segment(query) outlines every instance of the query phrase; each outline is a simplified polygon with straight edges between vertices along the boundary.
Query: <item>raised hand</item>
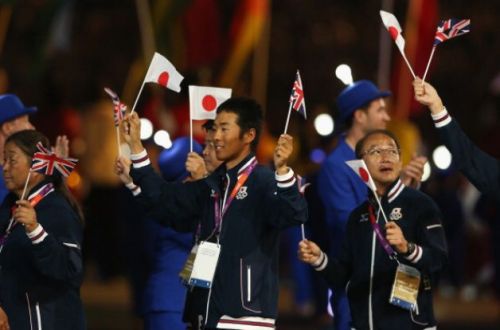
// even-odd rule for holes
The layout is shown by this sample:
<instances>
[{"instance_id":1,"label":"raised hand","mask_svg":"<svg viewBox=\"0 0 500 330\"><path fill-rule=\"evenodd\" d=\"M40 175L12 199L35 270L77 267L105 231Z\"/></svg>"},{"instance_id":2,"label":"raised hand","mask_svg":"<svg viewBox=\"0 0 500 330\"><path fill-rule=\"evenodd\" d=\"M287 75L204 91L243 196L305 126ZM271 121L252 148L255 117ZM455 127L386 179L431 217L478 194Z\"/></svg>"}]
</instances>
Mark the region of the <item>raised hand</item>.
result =
<instances>
[{"instance_id":1,"label":"raised hand","mask_svg":"<svg viewBox=\"0 0 500 330\"><path fill-rule=\"evenodd\" d=\"M433 114L437 114L443 110L443 105L441 100L435 88L427 82L423 82L418 76L413 82L415 98L418 102L424 105L429 107L429 108Z\"/></svg>"},{"instance_id":2,"label":"raised hand","mask_svg":"<svg viewBox=\"0 0 500 330\"><path fill-rule=\"evenodd\" d=\"M200 155L195 152L190 152L187 157L185 165L186 166L186 170L190 173L191 178L194 180L198 180L203 178L207 176L208 172L207 172L204 159Z\"/></svg>"},{"instance_id":3,"label":"raised hand","mask_svg":"<svg viewBox=\"0 0 500 330\"><path fill-rule=\"evenodd\" d=\"M55 145L56 146L52 147L52 152L54 152L56 156L60 157L61 158L68 158L69 156L69 141L66 135L58 135L56 139Z\"/></svg>"},{"instance_id":4,"label":"raised hand","mask_svg":"<svg viewBox=\"0 0 500 330\"><path fill-rule=\"evenodd\" d=\"M286 134L282 134L278 140L274 153L274 163L277 173L281 175L288 172L287 164L288 160L291 155L293 151L293 139L290 135Z\"/></svg>"},{"instance_id":5,"label":"raised hand","mask_svg":"<svg viewBox=\"0 0 500 330\"><path fill-rule=\"evenodd\" d=\"M424 166L427 161L427 157L423 156L419 156L416 154L414 154L411 160L402 170L401 175L401 179L403 183L407 186L417 189L419 186L422 179L423 174L424 170Z\"/></svg>"}]
</instances>

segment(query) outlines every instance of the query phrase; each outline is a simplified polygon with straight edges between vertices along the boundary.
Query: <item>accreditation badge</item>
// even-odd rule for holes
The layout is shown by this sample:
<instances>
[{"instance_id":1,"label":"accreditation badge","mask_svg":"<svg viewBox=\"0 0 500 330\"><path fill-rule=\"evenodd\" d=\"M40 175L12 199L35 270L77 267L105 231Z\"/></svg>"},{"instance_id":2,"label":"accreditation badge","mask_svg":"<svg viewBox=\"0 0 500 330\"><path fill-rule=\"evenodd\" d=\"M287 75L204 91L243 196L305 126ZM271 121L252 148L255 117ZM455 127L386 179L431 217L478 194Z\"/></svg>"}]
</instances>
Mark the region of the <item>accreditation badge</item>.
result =
<instances>
[{"instance_id":1,"label":"accreditation badge","mask_svg":"<svg viewBox=\"0 0 500 330\"><path fill-rule=\"evenodd\" d=\"M186 284L188 283L191 276L192 271L194 262L198 248L198 243L196 243L192 248L189 254L179 275L182 280L183 283Z\"/></svg>"},{"instance_id":2,"label":"accreditation badge","mask_svg":"<svg viewBox=\"0 0 500 330\"><path fill-rule=\"evenodd\" d=\"M408 310L415 310L417 307L417 299L421 276L419 271L415 268L404 264L399 264L396 272L395 279L393 284L389 302L394 305Z\"/></svg>"},{"instance_id":3,"label":"accreditation badge","mask_svg":"<svg viewBox=\"0 0 500 330\"><path fill-rule=\"evenodd\" d=\"M189 285L205 288L211 288L220 253L221 248L220 244L204 241L202 241L199 245L194 261L191 274L189 280Z\"/></svg>"}]
</instances>

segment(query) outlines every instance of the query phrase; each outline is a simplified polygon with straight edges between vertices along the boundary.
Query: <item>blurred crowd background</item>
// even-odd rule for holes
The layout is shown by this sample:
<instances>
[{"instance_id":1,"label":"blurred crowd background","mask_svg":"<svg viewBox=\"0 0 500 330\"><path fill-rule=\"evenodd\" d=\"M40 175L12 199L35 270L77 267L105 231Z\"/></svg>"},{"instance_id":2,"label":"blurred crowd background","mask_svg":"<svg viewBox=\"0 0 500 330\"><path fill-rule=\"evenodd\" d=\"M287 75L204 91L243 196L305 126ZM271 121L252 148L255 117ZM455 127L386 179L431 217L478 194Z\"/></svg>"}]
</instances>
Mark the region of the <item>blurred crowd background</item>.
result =
<instances>
[{"instance_id":1,"label":"blurred crowd background","mask_svg":"<svg viewBox=\"0 0 500 330\"><path fill-rule=\"evenodd\" d=\"M134 293L141 281L141 227L130 207L131 195L122 188L113 172L116 144L111 102L103 91L103 87L112 87L130 107L134 101L154 50L166 56L185 77L180 94L153 85L146 85L135 110L150 123L143 135L151 154L156 155L176 138L189 134L189 109L187 86L191 84L232 88L234 94L255 97L265 108L266 127L257 156L263 162L270 161L276 138L284 129L289 97L296 70L301 72L308 115L308 120L292 115L289 131L294 137L295 153L292 166L312 183L307 193L311 217L307 230L315 240L326 244L320 203L315 193L314 179L323 159L335 145L336 137L343 128L336 121L335 98L346 85L334 75L337 65L348 64L354 79L370 79L394 93L389 103L393 120L390 127L402 140L405 161L415 152L426 155L430 165L421 189L433 197L443 212L450 252L450 265L443 275L436 299L437 313L445 329L494 329L500 327L499 283L495 283L493 249L500 231L499 206L484 198L453 168L453 163L439 147L440 143L427 111L412 100L411 76L379 18L380 8L394 13L402 25L408 59L418 75L422 75L429 56L438 19L471 18L471 33L442 44L438 47L427 79L436 87L449 111L478 145L492 155L500 159L500 1L480 0L384 0L380 1L334 0L0 0L0 93L16 93L27 106L37 106L40 110L32 119L37 128L52 138L64 133L71 139L71 154L81 161L67 183L84 207L86 218L85 256L86 278L82 293L87 309L90 329L141 329L133 308L137 303ZM281 323L283 329L322 329L328 324L324 283L310 271L294 264L297 239L286 233L283 237ZM195 137L203 142L201 123L195 124Z\"/></svg>"}]
</instances>

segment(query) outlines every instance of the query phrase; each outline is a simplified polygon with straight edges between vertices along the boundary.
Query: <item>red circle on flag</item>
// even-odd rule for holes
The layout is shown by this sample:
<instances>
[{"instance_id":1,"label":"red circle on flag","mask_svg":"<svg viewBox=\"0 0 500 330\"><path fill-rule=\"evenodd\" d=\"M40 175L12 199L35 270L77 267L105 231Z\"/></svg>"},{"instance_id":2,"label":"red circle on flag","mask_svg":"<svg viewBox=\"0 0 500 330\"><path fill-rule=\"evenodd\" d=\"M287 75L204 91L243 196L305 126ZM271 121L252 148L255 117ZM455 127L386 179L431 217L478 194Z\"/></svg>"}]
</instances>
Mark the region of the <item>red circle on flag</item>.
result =
<instances>
[{"instance_id":1,"label":"red circle on flag","mask_svg":"<svg viewBox=\"0 0 500 330\"><path fill-rule=\"evenodd\" d=\"M158 84L163 85L161 86L167 87L167 86L169 79L169 73L165 71L161 73L158 78Z\"/></svg>"},{"instance_id":2,"label":"red circle on flag","mask_svg":"<svg viewBox=\"0 0 500 330\"><path fill-rule=\"evenodd\" d=\"M217 100L211 95L205 95L202 100L202 106L205 111L212 111L216 109L217 105Z\"/></svg>"},{"instance_id":3,"label":"red circle on flag","mask_svg":"<svg viewBox=\"0 0 500 330\"><path fill-rule=\"evenodd\" d=\"M391 36L395 41L398 36L399 34L399 32L395 27L391 26L388 29L389 32Z\"/></svg>"},{"instance_id":4,"label":"red circle on flag","mask_svg":"<svg viewBox=\"0 0 500 330\"><path fill-rule=\"evenodd\" d=\"M364 182L368 182L369 180L369 175L367 171L363 168L360 167L358 170L360 176Z\"/></svg>"}]
</instances>

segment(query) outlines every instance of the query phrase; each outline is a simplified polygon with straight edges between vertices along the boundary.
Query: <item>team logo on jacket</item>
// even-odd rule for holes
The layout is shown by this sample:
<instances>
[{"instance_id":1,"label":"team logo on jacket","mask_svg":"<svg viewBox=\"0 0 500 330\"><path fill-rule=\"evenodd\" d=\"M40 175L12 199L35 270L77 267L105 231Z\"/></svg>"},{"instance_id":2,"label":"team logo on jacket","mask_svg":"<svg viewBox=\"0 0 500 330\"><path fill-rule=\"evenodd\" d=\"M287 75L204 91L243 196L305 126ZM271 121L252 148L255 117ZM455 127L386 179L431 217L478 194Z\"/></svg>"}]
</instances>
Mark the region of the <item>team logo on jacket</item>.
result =
<instances>
[{"instance_id":1,"label":"team logo on jacket","mask_svg":"<svg viewBox=\"0 0 500 330\"><path fill-rule=\"evenodd\" d=\"M247 186L242 186L239 190L236 196L236 199L240 200L246 198L248 195L247 190Z\"/></svg>"},{"instance_id":2,"label":"team logo on jacket","mask_svg":"<svg viewBox=\"0 0 500 330\"><path fill-rule=\"evenodd\" d=\"M211 192L210 197L212 198L216 198L217 196L216 192L214 191L216 190L211 189Z\"/></svg>"},{"instance_id":3,"label":"team logo on jacket","mask_svg":"<svg viewBox=\"0 0 500 330\"><path fill-rule=\"evenodd\" d=\"M361 216L359 222L364 222L368 221L368 213L365 213L361 214Z\"/></svg>"},{"instance_id":4,"label":"team logo on jacket","mask_svg":"<svg viewBox=\"0 0 500 330\"><path fill-rule=\"evenodd\" d=\"M389 218L394 221L399 220L401 219L403 215L402 216L401 208L393 208L390 214Z\"/></svg>"}]
</instances>

